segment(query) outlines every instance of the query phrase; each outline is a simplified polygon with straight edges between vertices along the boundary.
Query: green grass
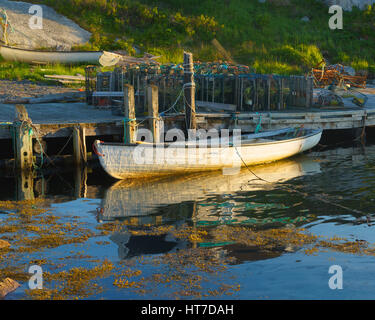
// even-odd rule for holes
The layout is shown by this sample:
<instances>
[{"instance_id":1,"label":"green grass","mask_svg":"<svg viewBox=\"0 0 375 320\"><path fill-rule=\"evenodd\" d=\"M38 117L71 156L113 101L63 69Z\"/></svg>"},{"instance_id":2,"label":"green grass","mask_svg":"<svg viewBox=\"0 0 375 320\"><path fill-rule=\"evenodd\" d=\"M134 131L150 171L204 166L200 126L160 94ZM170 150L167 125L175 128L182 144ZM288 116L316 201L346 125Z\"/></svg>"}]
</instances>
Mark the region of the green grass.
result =
<instances>
[{"instance_id":1,"label":"green grass","mask_svg":"<svg viewBox=\"0 0 375 320\"><path fill-rule=\"evenodd\" d=\"M74 75L78 74L85 75L85 66L73 66L55 65L51 65L35 66L23 63L9 62L5 62L0 60L0 79L11 80L28 80L36 82L43 82L52 84L57 82L53 80L48 80L43 76L46 75L58 74L61 75Z\"/></svg>"},{"instance_id":2,"label":"green grass","mask_svg":"<svg viewBox=\"0 0 375 320\"><path fill-rule=\"evenodd\" d=\"M93 33L90 43L84 46L85 49L104 49L108 50L123 49L134 55L133 46L137 46L141 51L163 56L160 61L164 63L168 62L181 63L183 49L193 51L195 60L208 61L223 59L222 55L210 42L216 38L238 63L247 64L260 73L302 74L308 71L324 57L331 63L342 63L375 75L375 10L371 7L364 11L356 10L344 13L344 30L330 30L328 26L329 15L327 6L316 0L269 0L263 5L256 0L161 0L157 1L145 0L33 0L29 2L46 4L72 19L84 28ZM27 68L16 67L20 77ZM300 21L303 16L309 16L310 22Z\"/></svg>"}]
</instances>

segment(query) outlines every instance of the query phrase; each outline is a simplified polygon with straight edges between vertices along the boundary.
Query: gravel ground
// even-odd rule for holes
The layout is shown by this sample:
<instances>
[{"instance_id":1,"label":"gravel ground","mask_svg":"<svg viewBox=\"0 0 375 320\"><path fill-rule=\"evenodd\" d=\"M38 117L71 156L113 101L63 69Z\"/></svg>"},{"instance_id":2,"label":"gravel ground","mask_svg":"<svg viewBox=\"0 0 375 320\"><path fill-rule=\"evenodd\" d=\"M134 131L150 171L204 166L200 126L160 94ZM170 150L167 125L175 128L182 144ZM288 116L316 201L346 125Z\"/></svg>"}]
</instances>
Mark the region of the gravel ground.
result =
<instances>
[{"instance_id":1,"label":"gravel ground","mask_svg":"<svg viewBox=\"0 0 375 320\"><path fill-rule=\"evenodd\" d=\"M16 81L0 80L0 103L6 99L30 97L35 97L50 94L54 94L75 91L76 89L60 86L49 85L43 84L36 84L32 82L28 81Z\"/></svg>"}]
</instances>

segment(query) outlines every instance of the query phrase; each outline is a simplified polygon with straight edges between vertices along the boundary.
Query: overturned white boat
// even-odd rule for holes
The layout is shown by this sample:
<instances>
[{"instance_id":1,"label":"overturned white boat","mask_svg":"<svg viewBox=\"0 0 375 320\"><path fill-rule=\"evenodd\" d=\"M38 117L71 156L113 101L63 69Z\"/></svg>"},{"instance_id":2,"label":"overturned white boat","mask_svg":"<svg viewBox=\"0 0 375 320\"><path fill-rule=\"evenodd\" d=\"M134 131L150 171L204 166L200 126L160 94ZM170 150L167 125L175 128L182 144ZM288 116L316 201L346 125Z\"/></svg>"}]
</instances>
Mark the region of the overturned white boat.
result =
<instances>
[{"instance_id":1,"label":"overturned white boat","mask_svg":"<svg viewBox=\"0 0 375 320\"><path fill-rule=\"evenodd\" d=\"M83 63L100 64L104 66L112 66L117 64L121 60L122 56L114 53L103 51L45 51L25 49L0 45L0 54L4 60L27 63L42 64L78 64Z\"/></svg>"},{"instance_id":2,"label":"overturned white boat","mask_svg":"<svg viewBox=\"0 0 375 320\"><path fill-rule=\"evenodd\" d=\"M277 130L255 134L242 135L236 138L235 136L228 139L219 138L215 139L195 140L165 143L148 143L140 142L133 144L107 143L96 140L94 144L94 150L98 155L102 166L106 172L114 178L121 179L183 174L187 173L220 170L225 174L235 174L241 167L265 163L287 158L315 147L321 139L322 130L286 128L281 130Z\"/></svg>"}]
</instances>

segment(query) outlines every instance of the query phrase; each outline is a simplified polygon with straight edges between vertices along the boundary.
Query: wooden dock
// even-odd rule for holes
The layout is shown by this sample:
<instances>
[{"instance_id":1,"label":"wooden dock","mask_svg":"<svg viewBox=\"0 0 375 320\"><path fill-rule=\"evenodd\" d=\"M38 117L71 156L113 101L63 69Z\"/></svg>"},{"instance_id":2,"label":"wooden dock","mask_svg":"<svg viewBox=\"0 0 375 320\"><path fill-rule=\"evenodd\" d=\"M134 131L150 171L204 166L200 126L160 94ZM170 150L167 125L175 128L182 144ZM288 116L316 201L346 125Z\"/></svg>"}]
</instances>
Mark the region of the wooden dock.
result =
<instances>
[{"instance_id":1,"label":"wooden dock","mask_svg":"<svg viewBox=\"0 0 375 320\"><path fill-rule=\"evenodd\" d=\"M307 128L322 128L326 130L351 129L362 129L369 126L375 126L375 100L375 96L369 100L368 106L362 108L354 106L331 109L317 109L319 108L285 110L281 112L276 111L266 112L243 112L239 113L227 112L204 112L200 106L196 114L196 123L197 129L231 129L240 129L244 133L253 132L260 124L263 130L268 130L299 126L303 125ZM40 141L47 139L60 138L72 138L76 164L80 164L81 160L85 162L87 158L86 152L90 146L86 147L86 138L93 137L114 136L116 141L124 141L124 117L117 109L102 109L83 103L55 103L53 104L26 105L26 110L36 132L33 132L34 144L36 136ZM0 104L0 141L12 140L15 116L15 105ZM175 128L184 129L185 123L185 115L173 113L163 117L165 131ZM150 121L143 121L139 128L149 128ZM148 118L146 116L137 117L137 123ZM15 158L14 154L9 154L6 158L11 159Z\"/></svg>"},{"instance_id":2,"label":"wooden dock","mask_svg":"<svg viewBox=\"0 0 375 320\"><path fill-rule=\"evenodd\" d=\"M353 95L343 99L344 106L314 108L312 104L313 94L311 79L302 77L282 79L277 78L280 85L279 92L275 91L272 96L278 99L277 108L271 107L275 105L271 98L272 76L253 79L254 88L261 88L259 81L263 81L267 93L267 108L256 111L244 111L242 100L244 80L255 75L245 75L246 77L236 77L234 84L240 80L242 94L238 95L237 90L231 95L234 100L241 100L240 104L228 104L216 102L212 99L200 100L196 101L197 97L205 98L197 90L194 74L192 54L184 52L184 76L180 94L174 104L166 109L159 104L160 95L159 86L145 82L144 86L135 88L133 85L123 82L123 77L119 77L116 96L122 95L122 101L116 105L105 106L82 103L51 103L19 105L0 104L0 142L10 140L13 146L13 154L9 154L9 159L14 158L18 169L30 169L36 162L33 155L36 143L44 150L42 146L46 139L62 138L72 140L74 162L77 166L84 165L87 161L87 137L94 139L105 136L112 136L113 140L131 142L141 138L136 136L136 127L152 129L154 142L158 141L161 130L167 131L171 129L218 129L241 129L242 133L250 133L259 129L270 130L290 127L321 128L325 130L358 129L362 131L366 127L375 125L375 86L360 90L368 96L366 107L360 107L353 103ZM185 113L170 113L175 105L182 94ZM287 96L282 89L289 80L290 89ZM142 103L137 103L137 98L142 96ZM225 82L223 77L222 92L224 92ZM253 98L260 99L260 95L254 94ZM86 88L86 94L90 91L91 86ZM121 84L123 91L118 91ZM107 91L107 95L114 92ZM91 103L87 96L86 101Z\"/></svg>"},{"instance_id":3,"label":"wooden dock","mask_svg":"<svg viewBox=\"0 0 375 320\"><path fill-rule=\"evenodd\" d=\"M308 110L304 109L296 109L283 111L230 113L226 112L205 112L198 108L196 113L197 129L209 129L236 128L240 129L245 133L254 131L259 122L263 129L276 129L303 125L310 128L322 128L326 130L349 129L375 125L375 94L372 103L363 108L353 106L331 109L312 108ZM67 104L56 103L52 104L26 105L28 115L34 125L38 130L42 138L62 138L71 136L73 128L78 126L85 128L85 136L123 135L124 127L124 117L113 109L101 109L82 103L71 103ZM13 139L10 128L15 118L15 105L0 104L0 140ZM166 130L176 127L181 129L184 122L184 115L173 113L166 116L164 120ZM145 115L137 118L140 122L145 119ZM147 128L147 121L142 125Z\"/></svg>"}]
</instances>

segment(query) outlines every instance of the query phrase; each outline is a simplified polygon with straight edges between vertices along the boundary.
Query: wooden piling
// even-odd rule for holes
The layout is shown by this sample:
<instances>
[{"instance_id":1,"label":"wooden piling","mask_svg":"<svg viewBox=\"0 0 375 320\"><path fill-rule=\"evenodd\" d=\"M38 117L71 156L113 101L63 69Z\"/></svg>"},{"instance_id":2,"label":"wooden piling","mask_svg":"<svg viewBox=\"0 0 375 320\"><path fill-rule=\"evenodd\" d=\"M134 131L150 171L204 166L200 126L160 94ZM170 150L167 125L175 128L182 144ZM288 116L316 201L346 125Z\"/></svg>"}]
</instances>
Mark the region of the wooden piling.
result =
<instances>
[{"instance_id":1,"label":"wooden piling","mask_svg":"<svg viewBox=\"0 0 375 320\"><path fill-rule=\"evenodd\" d=\"M284 108L283 99L284 99L283 96L283 78L279 78L278 83L279 81L279 97L278 110L282 110Z\"/></svg>"},{"instance_id":2,"label":"wooden piling","mask_svg":"<svg viewBox=\"0 0 375 320\"><path fill-rule=\"evenodd\" d=\"M73 128L73 152L74 164L77 166L85 165L87 162L87 154L85 138L85 128L76 126L74 127Z\"/></svg>"},{"instance_id":3,"label":"wooden piling","mask_svg":"<svg viewBox=\"0 0 375 320\"><path fill-rule=\"evenodd\" d=\"M16 105L16 118L13 124L14 136L13 134L14 149L14 153L16 165L18 169L23 170L31 170L33 163L32 132L31 121L28 116L26 108L22 105Z\"/></svg>"},{"instance_id":4,"label":"wooden piling","mask_svg":"<svg viewBox=\"0 0 375 320\"><path fill-rule=\"evenodd\" d=\"M308 76L306 80L306 106L307 108L311 108L313 104L313 78L309 76Z\"/></svg>"},{"instance_id":5,"label":"wooden piling","mask_svg":"<svg viewBox=\"0 0 375 320\"><path fill-rule=\"evenodd\" d=\"M185 101L184 101L186 109L185 110L185 114L187 126L186 130L191 129L197 129L196 119L195 96L194 68L193 63L193 57L192 53L184 52L184 93Z\"/></svg>"},{"instance_id":6,"label":"wooden piling","mask_svg":"<svg viewBox=\"0 0 375 320\"><path fill-rule=\"evenodd\" d=\"M87 167L82 168L81 166L77 166L75 172L75 196L77 199L80 198L86 198L87 196L87 176L88 172L87 171Z\"/></svg>"},{"instance_id":7,"label":"wooden piling","mask_svg":"<svg viewBox=\"0 0 375 320\"><path fill-rule=\"evenodd\" d=\"M27 171L23 170L17 175L16 188L16 197L17 201L29 200L33 200L34 198L34 179L32 171Z\"/></svg>"},{"instance_id":8,"label":"wooden piling","mask_svg":"<svg viewBox=\"0 0 375 320\"><path fill-rule=\"evenodd\" d=\"M153 142L155 143L159 143L160 141L160 128L159 113L158 92L158 87L154 85L149 85L147 88L147 98L148 116L150 117L149 122L149 126L153 136Z\"/></svg>"},{"instance_id":9,"label":"wooden piling","mask_svg":"<svg viewBox=\"0 0 375 320\"><path fill-rule=\"evenodd\" d=\"M123 113L125 117L124 138L124 143L135 143L136 139L136 135L135 108L134 87L128 84L124 84L124 98Z\"/></svg>"},{"instance_id":10,"label":"wooden piling","mask_svg":"<svg viewBox=\"0 0 375 320\"><path fill-rule=\"evenodd\" d=\"M271 82L272 84L271 79L272 76L268 76L270 77L267 80L267 110L270 111L271 109Z\"/></svg>"}]
</instances>

